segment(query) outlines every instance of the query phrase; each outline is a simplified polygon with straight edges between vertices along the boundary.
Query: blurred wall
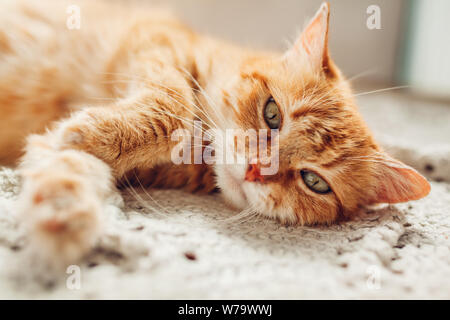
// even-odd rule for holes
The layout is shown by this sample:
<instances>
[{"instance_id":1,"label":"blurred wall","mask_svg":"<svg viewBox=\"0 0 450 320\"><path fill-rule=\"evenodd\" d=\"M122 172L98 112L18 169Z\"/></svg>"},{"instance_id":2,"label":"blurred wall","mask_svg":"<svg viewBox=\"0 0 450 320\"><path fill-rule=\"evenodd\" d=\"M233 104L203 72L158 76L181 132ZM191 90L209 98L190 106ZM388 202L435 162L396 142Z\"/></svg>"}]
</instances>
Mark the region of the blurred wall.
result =
<instances>
[{"instance_id":1,"label":"blurred wall","mask_svg":"<svg viewBox=\"0 0 450 320\"><path fill-rule=\"evenodd\" d=\"M450 21L448 17L450 10L450 0L432 0L434 1L415 0L410 11L410 16L408 44L405 48L405 55L407 58L404 65L403 76L403 81L412 86L418 91L429 96L440 97L450 99Z\"/></svg>"},{"instance_id":2,"label":"blurred wall","mask_svg":"<svg viewBox=\"0 0 450 320\"><path fill-rule=\"evenodd\" d=\"M404 5L404 0L330 0L331 9L330 48L333 57L347 76L365 75L360 79L386 83L392 83L397 67L397 53L402 41L402 16ZM321 0L190 0L171 0L161 1L143 0L159 4L168 5L174 9L180 16L197 30L252 46L264 48L282 49L286 48L287 40L292 41L297 33L314 14L321 4ZM365 24L369 15L365 12L370 5L378 5L381 10L381 29L369 30Z\"/></svg>"}]
</instances>

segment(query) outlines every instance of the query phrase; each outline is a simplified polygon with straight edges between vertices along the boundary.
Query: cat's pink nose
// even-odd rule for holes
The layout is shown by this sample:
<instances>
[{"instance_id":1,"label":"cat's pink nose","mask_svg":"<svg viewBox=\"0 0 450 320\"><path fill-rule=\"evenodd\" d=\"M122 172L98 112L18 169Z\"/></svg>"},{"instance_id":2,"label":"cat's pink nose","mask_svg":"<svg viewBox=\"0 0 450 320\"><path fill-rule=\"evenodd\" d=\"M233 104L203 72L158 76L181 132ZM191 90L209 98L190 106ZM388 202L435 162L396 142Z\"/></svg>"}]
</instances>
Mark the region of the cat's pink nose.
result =
<instances>
[{"instance_id":1,"label":"cat's pink nose","mask_svg":"<svg viewBox=\"0 0 450 320\"><path fill-rule=\"evenodd\" d=\"M247 169L245 177L245 181L256 182L254 181L264 182L264 179L260 172L260 165L258 164L249 164L248 168Z\"/></svg>"}]
</instances>

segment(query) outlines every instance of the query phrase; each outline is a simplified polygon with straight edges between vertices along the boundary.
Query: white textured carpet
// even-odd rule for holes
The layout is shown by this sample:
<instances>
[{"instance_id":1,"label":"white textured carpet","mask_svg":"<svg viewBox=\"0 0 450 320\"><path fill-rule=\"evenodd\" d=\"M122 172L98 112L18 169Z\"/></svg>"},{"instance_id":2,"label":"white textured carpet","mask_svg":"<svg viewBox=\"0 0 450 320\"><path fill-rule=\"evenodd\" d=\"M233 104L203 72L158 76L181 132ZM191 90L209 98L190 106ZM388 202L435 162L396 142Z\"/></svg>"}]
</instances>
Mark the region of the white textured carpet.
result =
<instances>
[{"instance_id":1,"label":"white textured carpet","mask_svg":"<svg viewBox=\"0 0 450 320\"><path fill-rule=\"evenodd\" d=\"M125 210L110 206L107 232L91 256L81 265L81 289L75 290L67 289L65 274L57 281L39 281L29 276L34 266L26 263L26 241L16 223L11 207L18 190L18 181L13 171L4 168L0 173L0 298L275 298L450 298L450 243L449 237L450 217L450 184L443 182L432 182L432 193L424 200L363 212L353 221L331 227L282 227L275 222L256 217L246 221L233 221L228 219L235 213L227 208L217 196L194 196L179 191L159 190L151 191L152 201L143 191L140 195L155 212L143 207L132 195L125 195ZM396 156L403 157L430 176L439 173L439 180L450 181L446 158L433 149L423 150L412 140L398 148ZM402 131L398 127L408 127L403 123L394 128L390 139L388 129L382 128L383 142L390 147L395 147ZM367 119L380 114L376 109L368 107L362 109ZM400 118L394 112L406 112L399 105L389 116L390 121ZM420 129L427 133L426 127L409 127L413 133ZM377 131L376 119L368 123ZM445 150L447 141L443 138L440 143ZM366 106L377 100L364 100ZM426 162L431 158L433 163Z\"/></svg>"}]
</instances>

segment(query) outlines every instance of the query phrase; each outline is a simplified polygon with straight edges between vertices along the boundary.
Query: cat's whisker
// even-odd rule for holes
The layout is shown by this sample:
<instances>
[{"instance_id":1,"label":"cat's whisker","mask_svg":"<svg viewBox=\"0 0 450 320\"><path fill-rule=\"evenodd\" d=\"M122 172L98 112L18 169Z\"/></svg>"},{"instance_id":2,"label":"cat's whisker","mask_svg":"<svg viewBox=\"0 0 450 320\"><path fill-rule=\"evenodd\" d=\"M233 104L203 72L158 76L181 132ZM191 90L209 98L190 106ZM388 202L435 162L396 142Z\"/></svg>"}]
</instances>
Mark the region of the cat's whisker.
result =
<instances>
[{"instance_id":1,"label":"cat's whisker","mask_svg":"<svg viewBox=\"0 0 450 320\"><path fill-rule=\"evenodd\" d=\"M211 121L213 125L217 128L218 127L216 123L209 114L206 113L204 109L205 109L203 105L202 106L203 108L194 103L189 104L205 116L207 120ZM177 92L171 88L168 87L162 84L155 84L170 91L179 97L182 98L182 96ZM193 115L195 116L193 117L198 117L198 115L192 112L189 108L179 101L177 100L180 105ZM199 91L197 89L193 88L191 88L191 90L195 91ZM158 89L160 88L155 88L153 85L152 88ZM199 102L197 98L195 95L196 100ZM162 92L163 93L161 89L160 92ZM170 97L174 99L176 98Z\"/></svg>"},{"instance_id":2,"label":"cat's whisker","mask_svg":"<svg viewBox=\"0 0 450 320\"><path fill-rule=\"evenodd\" d=\"M194 120L192 119L183 118L165 111L164 113L159 110L154 110L159 114L164 115L166 114L175 117L177 117L177 119L186 123L191 126ZM136 105L146 107L148 106L142 103L136 102L135 101ZM168 139L172 137L170 136L159 136L162 138ZM132 130L132 128L129 129Z\"/></svg>"},{"instance_id":3,"label":"cat's whisker","mask_svg":"<svg viewBox=\"0 0 450 320\"><path fill-rule=\"evenodd\" d=\"M161 115L167 115L172 117L183 122L184 123L189 125L190 126L194 126L194 123L195 119L190 119L184 118L180 116L176 115L165 110L158 110L157 113ZM207 134L207 131L201 127L197 127L199 126L195 127L203 133L203 134Z\"/></svg>"},{"instance_id":4,"label":"cat's whisker","mask_svg":"<svg viewBox=\"0 0 450 320\"><path fill-rule=\"evenodd\" d=\"M135 81L135 79L127 80L114 80L104 81L104 83L128 83L139 80L144 81L145 83L149 82L155 85L155 86L159 86L168 90L180 97L182 97L179 93L174 90L173 89L166 86L161 83L155 83L154 80L147 78L137 76L129 75L122 73L104 73L104 74L121 76L137 78ZM201 104L203 108L202 108L194 103L192 103L192 106L202 113L207 119L213 123L215 127L218 127L217 123L212 119L211 115L208 114L206 109L203 104L199 101L197 97L195 95L195 99ZM202 93L203 94L201 90L195 88L191 88L191 90ZM187 107L182 104L181 105L187 109ZM195 84L198 86L201 88L199 84ZM183 88L178 86L177 86L176 88ZM193 76L189 74L190 78L191 77ZM152 88L156 88L153 85ZM175 86L171 87L175 88Z\"/></svg>"},{"instance_id":5,"label":"cat's whisker","mask_svg":"<svg viewBox=\"0 0 450 320\"><path fill-rule=\"evenodd\" d=\"M359 93L357 93L354 95L355 97L362 96L370 94L378 93L383 92L394 90L404 89L406 88L410 88L410 86L408 85L404 85L402 86L398 86L386 88L370 91Z\"/></svg>"},{"instance_id":6,"label":"cat's whisker","mask_svg":"<svg viewBox=\"0 0 450 320\"><path fill-rule=\"evenodd\" d=\"M197 80L198 79L195 79L189 71L184 68L181 68L181 69L195 84L199 89L201 93L205 98L208 102L219 119L220 120L224 121L224 123L226 123L226 119L224 117L218 110L219 109L218 107L213 100L206 92L204 89Z\"/></svg>"},{"instance_id":7,"label":"cat's whisker","mask_svg":"<svg viewBox=\"0 0 450 320\"><path fill-rule=\"evenodd\" d=\"M250 220L259 215L259 213L253 208L251 208L251 211L245 216L238 220L238 223L241 224L246 222Z\"/></svg>"},{"instance_id":8,"label":"cat's whisker","mask_svg":"<svg viewBox=\"0 0 450 320\"><path fill-rule=\"evenodd\" d=\"M226 222L231 222L237 220L238 220L244 216L247 215L250 210L250 207L248 207L244 209L235 214L230 217L225 218L221 221Z\"/></svg>"},{"instance_id":9,"label":"cat's whisker","mask_svg":"<svg viewBox=\"0 0 450 320\"><path fill-rule=\"evenodd\" d=\"M346 160L350 161L361 162L368 162L384 164L390 164L394 166L402 166L399 163L389 159L390 158L382 157L364 158L360 158L354 157L356 158L347 158Z\"/></svg>"},{"instance_id":10,"label":"cat's whisker","mask_svg":"<svg viewBox=\"0 0 450 320\"><path fill-rule=\"evenodd\" d=\"M135 199L138 203L140 205L141 205L148 210L149 210L153 213L155 213L159 215L161 215L160 211L159 213L155 208L149 206L147 203L139 194L134 188L126 175L123 176L128 186L127 189Z\"/></svg>"},{"instance_id":11,"label":"cat's whisker","mask_svg":"<svg viewBox=\"0 0 450 320\"><path fill-rule=\"evenodd\" d=\"M251 204L249 206L238 213L237 214L223 220L223 221L227 223L236 222L242 223L250 219L256 215L258 214L258 213Z\"/></svg>"},{"instance_id":12,"label":"cat's whisker","mask_svg":"<svg viewBox=\"0 0 450 320\"><path fill-rule=\"evenodd\" d=\"M370 159L381 160L385 159L385 158L381 152L374 152L374 153L367 155L362 156L348 157L345 159L350 160L356 160L365 159L363 160Z\"/></svg>"},{"instance_id":13,"label":"cat's whisker","mask_svg":"<svg viewBox=\"0 0 450 320\"><path fill-rule=\"evenodd\" d=\"M165 110L154 108L154 111L162 115L167 115L177 119L183 122L189 124L187 125L193 126L194 124L195 119L191 119L180 116L168 111L169 110ZM145 107L149 107L143 103L136 103L139 105ZM180 103L180 102L175 99L171 97L168 98L173 100L172 101ZM203 133L207 132L201 127L196 127L199 128ZM208 125L210 124L206 123L207 126L210 126Z\"/></svg>"},{"instance_id":14,"label":"cat's whisker","mask_svg":"<svg viewBox=\"0 0 450 320\"><path fill-rule=\"evenodd\" d=\"M379 152L375 152L375 153L363 156L357 156L348 158L351 159L362 159L367 158L365 159L370 158L380 158L380 159L382 158L382 154Z\"/></svg>"},{"instance_id":15,"label":"cat's whisker","mask_svg":"<svg viewBox=\"0 0 450 320\"><path fill-rule=\"evenodd\" d=\"M169 212L166 207L163 206L150 195L144 187L141 182L135 171L133 171L137 181L139 184L141 188L147 197L149 197L161 210L167 214L169 213Z\"/></svg>"},{"instance_id":16,"label":"cat's whisker","mask_svg":"<svg viewBox=\"0 0 450 320\"><path fill-rule=\"evenodd\" d=\"M348 81L350 82L355 80L366 76L374 73L377 70L374 68L370 69L369 69L365 71L364 71L352 76L353 77L347 78L347 82Z\"/></svg>"},{"instance_id":17,"label":"cat's whisker","mask_svg":"<svg viewBox=\"0 0 450 320\"><path fill-rule=\"evenodd\" d=\"M203 104L199 101L197 97L195 95L196 100L201 104L203 108L202 108L194 103L192 105L199 111L209 120L213 123L216 128L218 128L218 126L212 118L206 111ZM168 87L161 84L159 85L163 87L166 89L171 91L181 97L181 96L179 93L172 89ZM190 89L196 92L201 92L200 90L195 88L192 88Z\"/></svg>"},{"instance_id":18,"label":"cat's whisker","mask_svg":"<svg viewBox=\"0 0 450 320\"><path fill-rule=\"evenodd\" d=\"M195 119L191 119L179 116L173 113L166 110L156 110L154 111L161 115L167 115L179 120L188 125L193 127L195 124ZM203 133L201 134L209 135L208 131L201 126L198 126L194 127L198 130L199 130ZM207 127L208 126L210 125L206 123ZM209 128L212 129L214 128Z\"/></svg>"},{"instance_id":19,"label":"cat's whisker","mask_svg":"<svg viewBox=\"0 0 450 320\"><path fill-rule=\"evenodd\" d=\"M206 120L209 120L213 124L215 128L218 128L218 126L216 122L206 113L205 113L203 109L198 106L194 103L192 103L193 108L194 107L202 113L206 118ZM196 117L198 116L185 106L184 105L182 106L186 108L187 112L188 111ZM167 87L166 89L171 90L171 89ZM198 101L197 97L196 100Z\"/></svg>"},{"instance_id":20,"label":"cat's whisker","mask_svg":"<svg viewBox=\"0 0 450 320\"><path fill-rule=\"evenodd\" d=\"M168 98L177 103L184 108L190 113L195 117L193 118L197 118L198 115L194 113L186 106L178 100L176 98L168 96ZM189 119L185 118L186 120L191 121L192 121L192 125L195 119ZM211 125L206 122L206 125L210 128L212 129ZM179 116L176 115L172 113L171 115L178 118L179 120ZM157 87L156 89L158 90ZM164 111L166 111L165 109ZM212 122L212 119L211 120Z\"/></svg>"},{"instance_id":21,"label":"cat's whisker","mask_svg":"<svg viewBox=\"0 0 450 320\"><path fill-rule=\"evenodd\" d=\"M170 88L166 86L161 83L156 83L152 80L148 78L138 77L137 78L139 79L121 80L107 80L102 82L105 83L109 83L113 84L116 83L123 84L127 84L135 82L138 84L142 84L143 83L137 81L137 80L141 80L142 81L146 84L149 82L153 84L152 89L160 89L155 87L158 86L170 91L175 94L181 98L182 96L177 92L171 88ZM208 115L198 106L194 103L193 102L193 107L194 107L201 112L211 121L212 121L212 119L208 117ZM130 75L119 73L105 73L103 74L116 75L129 77L133 77ZM178 86L175 88L183 88L179 86ZM181 105L186 108L187 107L182 104ZM164 93L161 89L160 92ZM133 76L134 77L136 78L136 76ZM194 87L193 90L195 90Z\"/></svg>"}]
</instances>

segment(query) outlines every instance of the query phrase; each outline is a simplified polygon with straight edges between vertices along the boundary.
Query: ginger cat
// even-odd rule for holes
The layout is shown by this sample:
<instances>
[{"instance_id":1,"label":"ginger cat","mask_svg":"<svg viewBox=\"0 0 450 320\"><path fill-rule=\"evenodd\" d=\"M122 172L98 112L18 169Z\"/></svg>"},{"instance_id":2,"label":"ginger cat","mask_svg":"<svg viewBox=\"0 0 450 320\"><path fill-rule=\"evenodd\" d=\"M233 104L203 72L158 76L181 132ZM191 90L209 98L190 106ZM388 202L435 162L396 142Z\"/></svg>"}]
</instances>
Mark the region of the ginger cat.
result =
<instances>
[{"instance_id":1,"label":"ginger cat","mask_svg":"<svg viewBox=\"0 0 450 320\"><path fill-rule=\"evenodd\" d=\"M197 34L167 14L144 7L124 7L99 1L77 2L81 9L81 28L70 30L66 25L68 3L47 1L2 1L0 25L0 162L12 164L21 156L19 168L23 183L17 210L29 234L31 244L53 261L68 263L78 260L92 248L101 233L102 211L107 199L117 193L116 184L134 170L150 185L162 187L184 187L192 191L211 191L218 188L231 205L242 210L251 210L286 223L309 225L320 223L328 224L349 216L360 206L375 203L394 203L420 199L430 192L429 182L413 169L386 155L376 143L357 110L349 84L330 58L327 44L328 36L329 5L325 2L292 47L283 53L252 51ZM269 129L278 131L277 171L270 175L261 175L261 164L245 155L245 163L176 165L171 162L171 152L178 142L170 138L177 128L193 132L192 120L200 120L208 126L218 129Z\"/></svg>"}]
</instances>

